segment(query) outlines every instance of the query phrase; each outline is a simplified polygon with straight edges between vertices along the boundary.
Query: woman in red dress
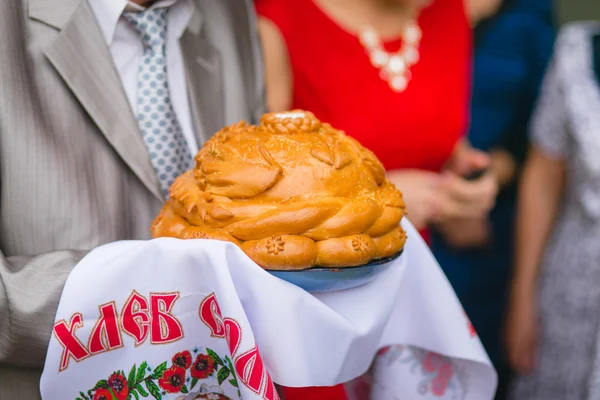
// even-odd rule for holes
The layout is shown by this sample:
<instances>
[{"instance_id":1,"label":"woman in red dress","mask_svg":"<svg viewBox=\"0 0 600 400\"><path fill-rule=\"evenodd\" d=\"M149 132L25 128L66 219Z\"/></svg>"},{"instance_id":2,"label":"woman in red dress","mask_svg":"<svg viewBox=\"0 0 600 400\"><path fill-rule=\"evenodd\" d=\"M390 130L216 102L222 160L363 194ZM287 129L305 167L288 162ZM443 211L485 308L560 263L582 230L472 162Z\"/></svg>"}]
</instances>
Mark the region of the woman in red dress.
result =
<instances>
[{"instance_id":1,"label":"woman in red dress","mask_svg":"<svg viewBox=\"0 0 600 400\"><path fill-rule=\"evenodd\" d=\"M489 160L487 156L470 148L462 138L468 121L471 33L468 17L462 0L256 0L261 37L263 42L266 70L268 104L271 111L305 109L356 139L375 153L387 169L390 178L403 192L411 222L425 235L428 224L441 223L456 218L486 214L493 202L497 185L490 173L474 181L463 179L467 175L488 167ZM285 399L344 399L343 388L284 389Z\"/></svg>"}]
</instances>

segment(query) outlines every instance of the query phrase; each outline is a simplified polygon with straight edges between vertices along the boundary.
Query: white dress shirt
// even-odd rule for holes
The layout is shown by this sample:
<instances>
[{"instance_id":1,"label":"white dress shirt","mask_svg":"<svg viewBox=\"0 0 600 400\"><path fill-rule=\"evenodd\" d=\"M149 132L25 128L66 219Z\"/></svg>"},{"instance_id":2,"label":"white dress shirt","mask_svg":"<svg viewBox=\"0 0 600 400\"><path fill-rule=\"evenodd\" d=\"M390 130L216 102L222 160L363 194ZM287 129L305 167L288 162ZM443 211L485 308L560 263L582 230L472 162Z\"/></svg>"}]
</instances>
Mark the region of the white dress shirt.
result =
<instances>
[{"instance_id":1,"label":"white dress shirt","mask_svg":"<svg viewBox=\"0 0 600 400\"><path fill-rule=\"evenodd\" d=\"M138 32L121 16L124 11L144 11L143 7L126 0L91 0L90 4L112 55L113 59L132 109L136 116L138 67L143 53L143 44ZM170 96L174 110L192 154L196 154L198 147L193 125L188 98L184 66L179 41L189 22L193 11L191 0L159 0L150 7L169 7L166 44L167 58L167 76L169 84Z\"/></svg>"}]
</instances>

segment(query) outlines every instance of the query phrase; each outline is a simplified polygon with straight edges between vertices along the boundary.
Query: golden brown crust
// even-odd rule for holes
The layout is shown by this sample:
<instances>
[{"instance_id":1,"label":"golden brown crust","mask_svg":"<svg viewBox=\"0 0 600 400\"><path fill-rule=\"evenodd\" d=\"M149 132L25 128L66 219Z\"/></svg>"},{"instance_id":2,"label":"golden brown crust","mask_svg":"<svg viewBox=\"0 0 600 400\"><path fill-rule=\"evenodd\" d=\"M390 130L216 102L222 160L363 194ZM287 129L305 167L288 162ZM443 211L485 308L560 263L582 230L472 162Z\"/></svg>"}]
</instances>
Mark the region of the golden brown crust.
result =
<instances>
[{"instance_id":1,"label":"golden brown crust","mask_svg":"<svg viewBox=\"0 0 600 400\"><path fill-rule=\"evenodd\" d=\"M151 226L151 232L154 237L171 237L178 238L184 229L189 226L188 222L174 213L168 201L163 207Z\"/></svg>"},{"instance_id":2,"label":"golden brown crust","mask_svg":"<svg viewBox=\"0 0 600 400\"><path fill-rule=\"evenodd\" d=\"M403 210L399 208L391 207L385 207L381 216L378 220L365 231L365 233L373 237L378 237L384 235L392 230L398 226L404 214Z\"/></svg>"},{"instance_id":3,"label":"golden brown crust","mask_svg":"<svg viewBox=\"0 0 600 400\"><path fill-rule=\"evenodd\" d=\"M317 265L325 267L334 267L343 266L348 267L366 264L377 256L375 244L370 236L363 234L359 234L344 237L327 239L317 242L318 254Z\"/></svg>"},{"instance_id":4,"label":"golden brown crust","mask_svg":"<svg viewBox=\"0 0 600 400\"><path fill-rule=\"evenodd\" d=\"M168 202L161 210L158 216L155 220L151 228L152 235L155 237L171 237L185 239L211 239L232 242L239 246L241 242L222 230L211 228L207 226L196 226L192 225L185 219L175 213L171 202Z\"/></svg>"},{"instance_id":5,"label":"golden brown crust","mask_svg":"<svg viewBox=\"0 0 600 400\"><path fill-rule=\"evenodd\" d=\"M252 259L258 264L268 269L305 269L314 266L317 260L317 247L314 241L304 236L292 235L283 235L279 236L273 236L257 240L245 241L241 246L242 250Z\"/></svg>"},{"instance_id":6,"label":"golden brown crust","mask_svg":"<svg viewBox=\"0 0 600 400\"><path fill-rule=\"evenodd\" d=\"M385 170L374 154L343 133L318 120L310 112L294 111L289 113L264 115L259 126L251 126L243 122L223 128L207 142L195 157L196 167L180 176L171 187L169 200L150 229L154 237L165 236L184 238L209 238L237 243L257 264L270 269L299 269L317 266L339 267L360 265L375 259L386 257L400 250L404 244L405 236L398 224L406 212L401 193L385 178Z\"/></svg>"},{"instance_id":7,"label":"golden brown crust","mask_svg":"<svg viewBox=\"0 0 600 400\"><path fill-rule=\"evenodd\" d=\"M374 238L373 239L378 257L378 258L382 258L389 257L399 252L403 247L406 241L406 232L399 226L390 232L382 236Z\"/></svg>"}]
</instances>

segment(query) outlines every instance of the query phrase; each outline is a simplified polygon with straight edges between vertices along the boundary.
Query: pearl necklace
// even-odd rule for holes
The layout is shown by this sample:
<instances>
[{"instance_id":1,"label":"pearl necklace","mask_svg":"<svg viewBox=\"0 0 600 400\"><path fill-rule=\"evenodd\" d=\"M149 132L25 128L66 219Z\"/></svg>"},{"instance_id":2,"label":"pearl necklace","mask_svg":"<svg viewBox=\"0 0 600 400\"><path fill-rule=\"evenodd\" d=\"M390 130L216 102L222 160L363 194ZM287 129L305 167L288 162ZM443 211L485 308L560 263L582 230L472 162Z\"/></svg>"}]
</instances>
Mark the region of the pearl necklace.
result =
<instances>
[{"instance_id":1,"label":"pearl necklace","mask_svg":"<svg viewBox=\"0 0 600 400\"><path fill-rule=\"evenodd\" d=\"M395 92L403 92L406 88L411 78L410 68L419 61L419 53L418 49L422 34L417 22L411 19L407 24L402 34L403 43L401 49L393 54L384 49L381 38L378 32L371 27L367 27L362 30L359 36L360 41L368 55L372 65L380 71L380 77L388 83L391 89Z\"/></svg>"}]
</instances>

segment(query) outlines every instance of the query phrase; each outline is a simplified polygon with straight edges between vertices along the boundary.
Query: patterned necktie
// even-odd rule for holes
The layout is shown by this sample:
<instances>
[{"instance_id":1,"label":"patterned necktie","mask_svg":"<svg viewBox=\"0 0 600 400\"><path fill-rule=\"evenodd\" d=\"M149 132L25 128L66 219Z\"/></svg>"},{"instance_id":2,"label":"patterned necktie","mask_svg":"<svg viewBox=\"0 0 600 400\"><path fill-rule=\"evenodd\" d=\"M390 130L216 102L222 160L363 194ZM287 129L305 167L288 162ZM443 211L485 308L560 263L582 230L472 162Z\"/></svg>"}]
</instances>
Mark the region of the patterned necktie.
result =
<instances>
[{"instance_id":1,"label":"patterned necktie","mask_svg":"<svg viewBox=\"0 0 600 400\"><path fill-rule=\"evenodd\" d=\"M148 149L151 161L161 185L164 196L168 198L168 189L176 177L192 167L193 159L180 125L176 117L170 97L167 75L166 39L167 33L167 18L168 10L164 8L156 8L137 13L124 13L123 15L139 33L142 39L144 50L138 73L137 118L143 139Z\"/></svg>"}]
</instances>

